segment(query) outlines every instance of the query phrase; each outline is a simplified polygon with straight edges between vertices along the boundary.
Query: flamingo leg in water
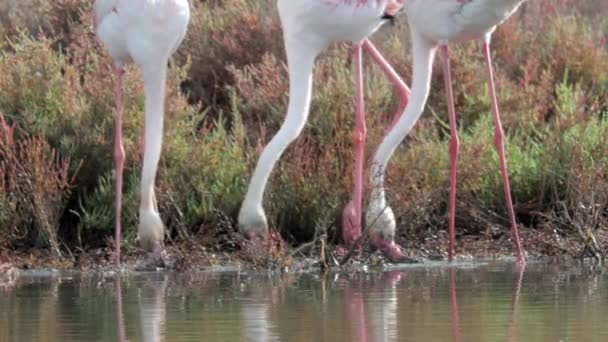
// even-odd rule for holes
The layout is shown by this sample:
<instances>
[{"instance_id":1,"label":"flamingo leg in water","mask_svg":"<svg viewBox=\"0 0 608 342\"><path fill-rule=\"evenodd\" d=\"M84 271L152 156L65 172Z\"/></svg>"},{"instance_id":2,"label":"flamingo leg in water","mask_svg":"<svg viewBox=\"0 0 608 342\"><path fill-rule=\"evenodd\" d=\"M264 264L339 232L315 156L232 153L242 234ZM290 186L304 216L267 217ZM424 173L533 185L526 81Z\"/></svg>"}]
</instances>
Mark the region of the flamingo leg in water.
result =
<instances>
[{"instance_id":1,"label":"flamingo leg in water","mask_svg":"<svg viewBox=\"0 0 608 342\"><path fill-rule=\"evenodd\" d=\"M392 123L391 123L386 132L390 131L399 119L404 111L409 101L410 90L393 68L369 40L365 40L362 44L365 51L369 54L372 59L381 69L396 89L398 93L399 101L398 109L393 117Z\"/></svg>"},{"instance_id":2,"label":"flamingo leg in water","mask_svg":"<svg viewBox=\"0 0 608 342\"><path fill-rule=\"evenodd\" d=\"M483 47L485 57L487 66L487 71L489 82L490 97L492 102L492 108L495 131L494 143L500 160L501 171L503 179L505 199L509 218L511 224L512 236L517 252L517 260L519 264L524 264L525 260L519 237L514 211L510 186L506 162L504 142L504 134L500 118L495 88L494 77L489 42L488 38Z\"/></svg>"},{"instance_id":3,"label":"flamingo leg in water","mask_svg":"<svg viewBox=\"0 0 608 342\"><path fill-rule=\"evenodd\" d=\"M348 245L354 244L361 235L362 196L363 188L364 149L366 134L364 93L363 84L362 55L362 45L358 44L354 46L355 77L356 81L356 116L355 129L353 135L353 144L355 164L355 175L354 173L355 183L352 199L343 212L343 234L344 242Z\"/></svg>"},{"instance_id":4,"label":"flamingo leg in water","mask_svg":"<svg viewBox=\"0 0 608 342\"><path fill-rule=\"evenodd\" d=\"M115 71L117 80L116 89L116 116L115 121L114 144L115 174L115 194L116 198L115 205L115 262L116 268L120 266L121 227L121 212L122 194L123 174L125 153L122 141L122 127L123 105L123 82L124 70L121 68Z\"/></svg>"},{"instance_id":5,"label":"flamingo leg in water","mask_svg":"<svg viewBox=\"0 0 608 342\"><path fill-rule=\"evenodd\" d=\"M449 229L449 240L448 261L453 261L454 248L455 230L456 200L457 176L457 164L460 145L457 128L454 98L452 87L451 69L450 62L449 49L447 45L443 45L441 48L441 52L443 59L443 68L446 93L448 108L451 137L449 152L451 168L450 173Z\"/></svg>"}]
</instances>

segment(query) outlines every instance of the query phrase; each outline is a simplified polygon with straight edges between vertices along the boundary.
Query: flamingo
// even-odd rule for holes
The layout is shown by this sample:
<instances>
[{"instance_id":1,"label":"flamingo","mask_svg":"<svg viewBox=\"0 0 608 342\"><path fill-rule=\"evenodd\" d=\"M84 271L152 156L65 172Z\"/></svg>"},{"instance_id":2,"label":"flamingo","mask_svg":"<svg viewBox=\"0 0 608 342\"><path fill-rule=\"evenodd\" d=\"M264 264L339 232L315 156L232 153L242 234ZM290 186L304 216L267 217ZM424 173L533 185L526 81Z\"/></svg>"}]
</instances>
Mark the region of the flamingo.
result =
<instances>
[{"instance_id":1,"label":"flamingo","mask_svg":"<svg viewBox=\"0 0 608 342\"><path fill-rule=\"evenodd\" d=\"M163 250L164 227L157 209L154 191L154 183L161 152L165 90L168 59L175 51L185 36L190 16L188 0L96 0L94 8L96 33L109 52L114 64L116 80L116 112L114 142L115 178L116 197L115 218L115 265L120 267L121 213L122 187L125 154L122 141L123 92L122 87L125 65L134 62L141 70L144 83L145 101L145 131L143 139L145 142L141 186L141 199L139 213L138 237L143 248L154 263L162 262L166 255Z\"/></svg>"},{"instance_id":2,"label":"flamingo","mask_svg":"<svg viewBox=\"0 0 608 342\"><path fill-rule=\"evenodd\" d=\"M262 205L264 190L273 167L289 144L295 140L300 133L308 117L312 90L312 75L316 58L330 43L344 41L354 42L354 59L356 78L356 124L353 136L355 167L355 184L352 199L343 212L343 239L349 245L358 240L361 234L364 145L366 134L362 78L362 51L365 50L380 67L397 90L400 98L400 105L397 113L402 113L407 101L409 90L393 69L367 38L384 23L392 18L402 6L404 0L278 0L278 8L284 34L290 84L288 111L283 125L261 154L239 213L238 222L240 230L252 240L265 240L267 233L267 221ZM392 260L398 261L404 258L402 251L394 243L393 236L376 237L372 231L372 242Z\"/></svg>"},{"instance_id":3,"label":"flamingo","mask_svg":"<svg viewBox=\"0 0 608 342\"><path fill-rule=\"evenodd\" d=\"M525 263L523 251L520 241L513 208L506 163L504 144L504 135L500 119L494 80L490 47L491 36L497 26L512 15L525 0L407 0L404 5L404 10L408 16L412 42L413 64L413 74L411 98L406 110L383 140L373 158L371 174L371 192L366 221L379 226L376 230L394 233L396 223L394 215L385 198L384 176L388 161L396 148L409 132L422 113L429 95L433 61L438 48L443 58L443 66L450 124L451 140L449 151L451 167L450 172L449 240L448 260L453 261L455 218L456 182L457 161L459 148L450 65L448 43L481 39L483 43L483 52L485 56L495 130L494 143L500 159L500 165L504 186L504 191L518 263Z\"/></svg>"}]
</instances>

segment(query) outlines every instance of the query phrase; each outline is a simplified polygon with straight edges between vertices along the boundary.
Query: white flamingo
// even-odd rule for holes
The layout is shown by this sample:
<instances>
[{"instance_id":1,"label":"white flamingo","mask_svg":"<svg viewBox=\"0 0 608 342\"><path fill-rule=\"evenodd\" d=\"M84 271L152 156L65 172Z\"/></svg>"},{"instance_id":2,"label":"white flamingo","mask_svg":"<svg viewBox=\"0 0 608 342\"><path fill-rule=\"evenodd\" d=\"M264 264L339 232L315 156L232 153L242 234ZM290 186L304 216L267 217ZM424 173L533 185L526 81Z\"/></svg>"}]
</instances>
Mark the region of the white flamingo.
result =
<instances>
[{"instance_id":1,"label":"white flamingo","mask_svg":"<svg viewBox=\"0 0 608 342\"><path fill-rule=\"evenodd\" d=\"M495 132L494 142L500 159L506 201L518 262L524 263L524 256L518 234L512 202L505 158L503 131L501 124L495 91L490 46L491 36L497 25L512 15L525 0L407 0L403 6L408 16L411 34L413 59L414 60L411 98L406 110L378 148L373 160L371 176L372 190L367 214L367 222L375 222L375 230L394 234L395 224L394 214L386 202L384 186L384 175L390 156L409 132L422 113L429 94L433 61L438 47L443 55L444 73L448 102L451 136L450 152L451 168L450 178L451 186L449 214L449 260L453 260L455 213L457 157L459 152L459 147L450 69L448 43L479 39L483 40L483 50L486 61Z\"/></svg>"},{"instance_id":2,"label":"white flamingo","mask_svg":"<svg viewBox=\"0 0 608 342\"><path fill-rule=\"evenodd\" d=\"M96 0L94 8L97 34L107 49L114 62L116 78L116 116L114 146L114 157L116 165L115 258L116 265L120 266L121 212L122 184L125 153L122 142L122 117L123 113L122 92L123 68L127 63L134 62L141 70L144 82L145 100L145 130L144 137L145 145L141 185L141 201L140 205L138 235L142 246L156 262L162 260L163 252L164 226L156 207L154 191L154 183L161 152L166 75L168 60L184 38L190 18L189 0Z\"/></svg>"},{"instance_id":3,"label":"white flamingo","mask_svg":"<svg viewBox=\"0 0 608 342\"><path fill-rule=\"evenodd\" d=\"M316 57L332 42L345 41L354 42L354 60L356 71L356 125L353 138L355 154L355 184L353 197L343 214L343 234L345 242L350 244L357 240L361 233L361 218L364 154L364 142L366 134L362 78L362 50L366 50L395 86L401 99L400 115L406 104L409 91L396 73L367 39L372 33L401 8L404 0L278 0L278 7L285 41L290 81L289 104L285 121L278 132L264 150L258 162L238 217L239 226L245 235L254 239L265 239L267 232L267 223L262 204L264 190L273 167L286 147L298 137L308 117L312 88L312 75ZM394 244L393 237L387 235L385 239L371 239L390 259L397 260L403 258L401 250Z\"/></svg>"}]
</instances>

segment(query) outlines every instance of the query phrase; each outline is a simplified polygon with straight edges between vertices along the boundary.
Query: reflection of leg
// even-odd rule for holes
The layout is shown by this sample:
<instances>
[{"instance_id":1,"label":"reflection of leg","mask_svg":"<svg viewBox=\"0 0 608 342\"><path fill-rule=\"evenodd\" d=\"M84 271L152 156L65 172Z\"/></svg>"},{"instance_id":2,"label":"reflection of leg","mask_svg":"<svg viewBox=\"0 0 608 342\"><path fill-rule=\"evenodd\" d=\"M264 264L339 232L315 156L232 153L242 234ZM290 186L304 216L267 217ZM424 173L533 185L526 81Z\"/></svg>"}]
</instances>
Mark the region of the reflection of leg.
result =
<instances>
[{"instance_id":1,"label":"reflection of leg","mask_svg":"<svg viewBox=\"0 0 608 342\"><path fill-rule=\"evenodd\" d=\"M451 168L450 173L449 229L449 243L448 258L450 262L453 260L454 247L455 231L456 199L456 191L457 185L456 181L457 171L457 166L459 150L460 145L458 135L456 120L455 106L452 85L449 49L445 44L441 49L443 59L445 87L448 106L449 119L450 125L451 139L449 151Z\"/></svg>"},{"instance_id":2,"label":"reflection of leg","mask_svg":"<svg viewBox=\"0 0 608 342\"><path fill-rule=\"evenodd\" d=\"M347 283L344 289L346 311L345 315L350 323L352 331L354 335L353 341L359 341L364 342L368 341L368 336L366 316L366 308L361 289L362 281L359 277L359 275L356 275L352 278L347 280Z\"/></svg>"},{"instance_id":3,"label":"reflection of leg","mask_svg":"<svg viewBox=\"0 0 608 342\"><path fill-rule=\"evenodd\" d=\"M117 274L115 280L116 302L116 310L117 328L118 326L117 333L117 339L119 342L123 342L127 341L126 336L124 318L123 304L122 295L122 286L121 288L122 280L120 274Z\"/></svg>"},{"instance_id":4,"label":"reflection of leg","mask_svg":"<svg viewBox=\"0 0 608 342\"><path fill-rule=\"evenodd\" d=\"M456 284L456 280L455 269L452 267L450 267L449 272L450 294L451 309L452 329L452 336L453 342L460 342L460 333L459 312L457 296Z\"/></svg>"},{"instance_id":5,"label":"reflection of leg","mask_svg":"<svg viewBox=\"0 0 608 342\"><path fill-rule=\"evenodd\" d=\"M370 289L373 293L377 293L379 296L373 295L374 300L366 301L367 315L370 338L371 341L395 341L399 340L399 325L398 314L399 298L397 289L397 285L401 280L404 275L403 271L396 270L393 270L383 273L376 286Z\"/></svg>"},{"instance_id":6,"label":"reflection of leg","mask_svg":"<svg viewBox=\"0 0 608 342\"><path fill-rule=\"evenodd\" d=\"M148 278L145 285L140 290L139 305L141 325L142 341L159 342L165 340L164 336L166 320L166 290L168 279L166 274L158 273L154 273Z\"/></svg>"},{"instance_id":7,"label":"reflection of leg","mask_svg":"<svg viewBox=\"0 0 608 342\"><path fill-rule=\"evenodd\" d=\"M484 48L483 48L486 61L490 95L492 103L492 109L495 128L495 132L494 143L499 156L501 171L503 179L505 199L508 213L511 225L512 236L517 252L517 259L519 263L524 264L525 260L519 237L514 211L510 186L506 162L504 142L504 134L500 118L495 88L494 77L489 42L484 44Z\"/></svg>"},{"instance_id":8,"label":"reflection of leg","mask_svg":"<svg viewBox=\"0 0 608 342\"><path fill-rule=\"evenodd\" d=\"M355 129L353 133L353 145L355 165L354 179L355 181L352 199L345 209L343 215L343 236L345 244L350 245L354 243L361 235L361 227L363 180L363 169L365 160L364 155L365 140L366 136L365 113L362 61L362 46L358 44L354 46L354 52L356 95L355 104L356 102L356 112Z\"/></svg>"},{"instance_id":9,"label":"reflection of leg","mask_svg":"<svg viewBox=\"0 0 608 342\"><path fill-rule=\"evenodd\" d=\"M240 310L243 322L243 332L247 341L256 342L266 342L277 341L278 339L273 330L274 322L271 308L279 304L281 294L284 284L282 279L277 283L269 284L264 277L256 277L249 279L249 283L244 289L245 300L244 300Z\"/></svg>"},{"instance_id":10,"label":"reflection of leg","mask_svg":"<svg viewBox=\"0 0 608 342\"><path fill-rule=\"evenodd\" d=\"M244 329L248 340L254 342L266 342L272 340L271 331L270 305L266 303L243 303L242 312L244 320Z\"/></svg>"},{"instance_id":11,"label":"reflection of leg","mask_svg":"<svg viewBox=\"0 0 608 342\"><path fill-rule=\"evenodd\" d=\"M391 288L395 286L401 281L403 275L403 271L393 270L385 273L384 272L382 281L384 289L385 288Z\"/></svg>"},{"instance_id":12,"label":"reflection of leg","mask_svg":"<svg viewBox=\"0 0 608 342\"><path fill-rule=\"evenodd\" d=\"M515 280L515 285L513 289L512 299L511 314L507 330L507 341L509 342L518 340L515 337L516 319L520 296L523 279L523 275L525 270L525 265L521 265L517 266L517 276Z\"/></svg>"}]
</instances>

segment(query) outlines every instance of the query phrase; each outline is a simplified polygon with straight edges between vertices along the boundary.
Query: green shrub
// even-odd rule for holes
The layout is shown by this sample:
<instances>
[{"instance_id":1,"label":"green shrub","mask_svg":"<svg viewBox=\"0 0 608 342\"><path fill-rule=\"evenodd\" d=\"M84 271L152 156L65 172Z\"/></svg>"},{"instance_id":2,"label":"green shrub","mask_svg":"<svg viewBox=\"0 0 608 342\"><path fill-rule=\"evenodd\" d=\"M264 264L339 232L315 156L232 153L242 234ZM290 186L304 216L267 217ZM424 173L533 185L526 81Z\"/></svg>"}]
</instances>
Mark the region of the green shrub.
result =
<instances>
[{"instance_id":1,"label":"green shrub","mask_svg":"<svg viewBox=\"0 0 608 342\"><path fill-rule=\"evenodd\" d=\"M0 7L0 111L6 119L4 137L15 123L19 128L13 133L15 150L6 147L0 160L0 244L26 245L42 236L53 249L77 246L94 247L106 244L113 232L114 191L113 146L114 82L111 63L93 33L90 0L28 0L12 8ZM281 125L286 111L288 83L280 27L273 2L239 0L226 3L219 1L193 1L190 31L170 66L164 143L156 187L161 214L172 235L187 236L212 231L224 216L235 218L260 151ZM493 53L516 212L521 222L533 229L564 215L564 205L579 218L599 213L603 220L608 207L606 123L608 108L608 51L606 47L608 20L596 9L605 5L589 0L570 3L542 0L527 3L516 16L502 25L495 34ZM314 76L315 88L309 121L301 138L286 151L271 178L264 202L271 225L296 242L308 239L319 229L337 233L339 218L352 190L352 130L354 126L354 93L350 46L337 43L319 58ZM459 129L462 145L459 167L458 224L473 234L492 226L508 229L500 171L493 143L493 127L482 55L477 42L453 46L453 68ZM424 115L391 161L387 179L391 204L398 217L400 233L427 235L447 227L449 133L441 70L436 64L431 95ZM143 90L136 68L129 67L125 81L125 113L124 134L127 157L124 191L123 222L127 247L133 246L137 216L141 159L138 143L143 123ZM366 155L369 160L385 132L397 105L391 86L376 67L365 67L365 87L368 136ZM373 40L409 84L411 69L406 19L383 28ZM14 158L40 166L27 175L34 181L28 189L15 178ZM37 197L46 186L51 193L43 211ZM18 151L37 150L32 155Z\"/></svg>"}]
</instances>

